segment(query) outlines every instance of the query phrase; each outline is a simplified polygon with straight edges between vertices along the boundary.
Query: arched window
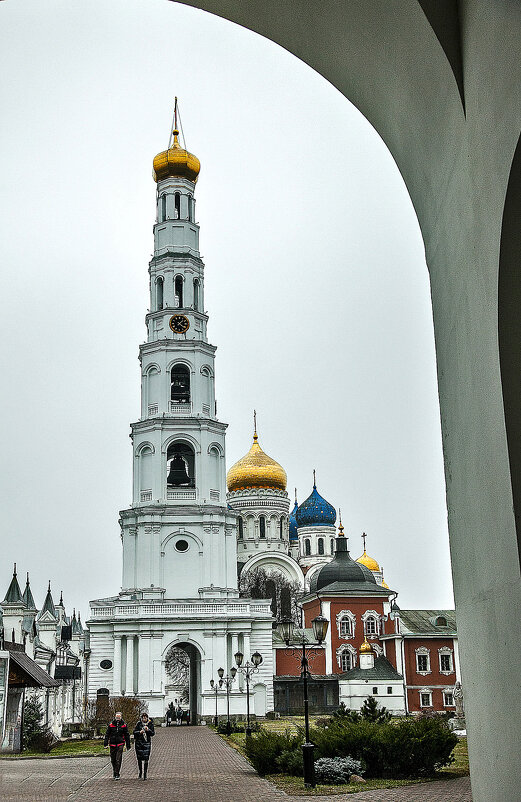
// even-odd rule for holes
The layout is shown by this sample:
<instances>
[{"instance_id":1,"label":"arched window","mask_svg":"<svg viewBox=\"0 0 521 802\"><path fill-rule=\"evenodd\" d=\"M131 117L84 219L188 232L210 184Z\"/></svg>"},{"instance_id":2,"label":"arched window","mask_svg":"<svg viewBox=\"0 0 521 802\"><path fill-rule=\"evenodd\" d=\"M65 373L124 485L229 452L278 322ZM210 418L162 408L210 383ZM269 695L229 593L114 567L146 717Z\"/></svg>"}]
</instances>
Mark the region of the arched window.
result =
<instances>
[{"instance_id":1,"label":"arched window","mask_svg":"<svg viewBox=\"0 0 521 802\"><path fill-rule=\"evenodd\" d=\"M169 446L167 453L167 486L172 487L195 487L195 456L193 448L188 443L176 442Z\"/></svg>"},{"instance_id":2,"label":"arched window","mask_svg":"<svg viewBox=\"0 0 521 802\"><path fill-rule=\"evenodd\" d=\"M330 543L330 553L333 554L334 554L334 538L331 538Z\"/></svg>"},{"instance_id":3,"label":"arched window","mask_svg":"<svg viewBox=\"0 0 521 802\"><path fill-rule=\"evenodd\" d=\"M441 626L445 627L449 625L445 616L438 616L435 621L435 625L437 626Z\"/></svg>"},{"instance_id":4,"label":"arched window","mask_svg":"<svg viewBox=\"0 0 521 802\"><path fill-rule=\"evenodd\" d=\"M341 660L340 658L341 667L342 671L346 672L351 670L352 665L351 664L351 655L349 651L343 650L341 654Z\"/></svg>"},{"instance_id":5,"label":"arched window","mask_svg":"<svg viewBox=\"0 0 521 802\"><path fill-rule=\"evenodd\" d=\"M281 516L279 524L279 533L280 539L283 539L284 535L283 529L284 525L284 520Z\"/></svg>"},{"instance_id":6,"label":"arched window","mask_svg":"<svg viewBox=\"0 0 521 802\"><path fill-rule=\"evenodd\" d=\"M344 637L351 637L353 633L352 632L352 623L351 619L347 616L343 616L340 620L339 625L340 635Z\"/></svg>"},{"instance_id":7,"label":"arched window","mask_svg":"<svg viewBox=\"0 0 521 802\"><path fill-rule=\"evenodd\" d=\"M193 286L193 297L194 301L193 302L194 310L198 311L199 309L199 287L200 287L198 279L194 279Z\"/></svg>"},{"instance_id":8,"label":"arched window","mask_svg":"<svg viewBox=\"0 0 521 802\"><path fill-rule=\"evenodd\" d=\"M164 285L164 281L163 277L158 277L156 280L156 310L162 310L163 308Z\"/></svg>"},{"instance_id":9,"label":"arched window","mask_svg":"<svg viewBox=\"0 0 521 802\"><path fill-rule=\"evenodd\" d=\"M175 193L174 200L174 219L180 219L181 214L180 213L180 195L179 193Z\"/></svg>"},{"instance_id":10,"label":"arched window","mask_svg":"<svg viewBox=\"0 0 521 802\"><path fill-rule=\"evenodd\" d=\"M214 447L210 449L210 471L211 491L210 498L214 498L218 497L220 489L220 460L221 462L220 454L217 448Z\"/></svg>"},{"instance_id":11,"label":"arched window","mask_svg":"<svg viewBox=\"0 0 521 802\"><path fill-rule=\"evenodd\" d=\"M259 532L260 538L266 538L266 520L264 516L260 516L259 521Z\"/></svg>"},{"instance_id":12,"label":"arched window","mask_svg":"<svg viewBox=\"0 0 521 802\"><path fill-rule=\"evenodd\" d=\"M105 688L98 688L96 693L98 697L105 697L103 696L109 697L109 689Z\"/></svg>"},{"instance_id":13,"label":"arched window","mask_svg":"<svg viewBox=\"0 0 521 802\"><path fill-rule=\"evenodd\" d=\"M141 449L139 456L139 467L140 489L141 493L152 490L153 472L153 453L151 448L147 446ZM151 495L150 498L145 500L151 500Z\"/></svg>"},{"instance_id":14,"label":"arched window","mask_svg":"<svg viewBox=\"0 0 521 802\"><path fill-rule=\"evenodd\" d=\"M365 621L365 634L370 635L376 635L378 632L377 622L374 616L368 616Z\"/></svg>"},{"instance_id":15,"label":"arched window","mask_svg":"<svg viewBox=\"0 0 521 802\"><path fill-rule=\"evenodd\" d=\"M190 370L186 365L178 363L171 368L171 402L178 404L186 404L190 403Z\"/></svg>"},{"instance_id":16,"label":"arched window","mask_svg":"<svg viewBox=\"0 0 521 802\"><path fill-rule=\"evenodd\" d=\"M311 554L311 544L310 539L305 539L304 544L304 548L305 556L310 556Z\"/></svg>"},{"instance_id":17,"label":"arched window","mask_svg":"<svg viewBox=\"0 0 521 802\"><path fill-rule=\"evenodd\" d=\"M320 555L324 555L324 539L322 538L318 538L318 554Z\"/></svg>"},{"instance_id":18,"label":"arched window","mask_svg":"<svg viewBox=\"0 0 521 802\"><path fill-rule=\"evenodd\" d=\"M183 302L183 278L180 274L175 277L174 288L175 295L176 301L176 306L182 309L184 305Z\"/></svg>"},{"instance_id":19,"label":"arched window","mask_svg":"<svg viewBox=\"0 0 521 802\"><path fill-rule=\"evenodd\" d=\"M238 517L238 538L242 540L244 536L244 526L242 517Z\"/></svg>"},{"instance_id":20,"label":"arched window","mask_svg":"<svg viewBox=\"0 0 521 802\"><path fill-rule=\"evenodd\" d=\"M163 194L160 198L159 211L159 222L164 222L167 217L167 195Z\"/></svg>"}]
</instances>

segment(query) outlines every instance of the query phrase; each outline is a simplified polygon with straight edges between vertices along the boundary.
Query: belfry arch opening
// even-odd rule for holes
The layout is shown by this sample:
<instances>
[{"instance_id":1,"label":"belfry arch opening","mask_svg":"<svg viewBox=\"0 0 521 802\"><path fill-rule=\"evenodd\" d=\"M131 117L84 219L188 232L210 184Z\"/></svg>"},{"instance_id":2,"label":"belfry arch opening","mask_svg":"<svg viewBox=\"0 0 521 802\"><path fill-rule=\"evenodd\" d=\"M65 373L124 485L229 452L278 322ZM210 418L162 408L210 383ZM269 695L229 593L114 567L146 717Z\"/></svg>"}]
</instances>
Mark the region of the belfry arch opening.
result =
<instances>
[{"instance_id":1,"label":"belfry arch opening","mask_svg":"<svg viewBox=\"0 0 521 802\"><path fill-rule=\"evenodd\" d=\"M195 454L192 446L188 443L176 441L170 445L167 451L167 486L174 488L195 488Z\"/></svg>"},{"instance_id":2,"label":"belfry arch opening","mask_svg":"<svg viewBox=\"0 0 521 802\"><path fill-rule=\"evenodd\" d=\"M189 404L191 400L190 379L190 369L185 365L181 363L176 363L171 370L171 388L170 399L173 404Z\"/></svg>"},{"instance_id":3,"label":"belfry arch opening","mask_svg":"<svg viewBox=\"0 0 521 802\"><path fill-rule=\"evenodd\" d=\"M181 708L184 714L183 719L183 724L188 723L186 713L189 712L189 724L196 724L201 713L200 706L201 682L201 655L198 649L194 644L187 642L181 642L173 645L165 652L164 663L165 687L165 707L171 709L170 705Z\"/></svg>"},{"instance_id":4,"label":"belfry arch opening","mask_svg":"<svg viewBox=\"0 0 521 802\"><path fill-rule=\"evenodd\" d=\"M182 275L176 275L174 283L174 291L176 302L176 306L181 309L184 305L184 292L183 294L184 287L184 283Z\"/></svg>"}]
</instances>

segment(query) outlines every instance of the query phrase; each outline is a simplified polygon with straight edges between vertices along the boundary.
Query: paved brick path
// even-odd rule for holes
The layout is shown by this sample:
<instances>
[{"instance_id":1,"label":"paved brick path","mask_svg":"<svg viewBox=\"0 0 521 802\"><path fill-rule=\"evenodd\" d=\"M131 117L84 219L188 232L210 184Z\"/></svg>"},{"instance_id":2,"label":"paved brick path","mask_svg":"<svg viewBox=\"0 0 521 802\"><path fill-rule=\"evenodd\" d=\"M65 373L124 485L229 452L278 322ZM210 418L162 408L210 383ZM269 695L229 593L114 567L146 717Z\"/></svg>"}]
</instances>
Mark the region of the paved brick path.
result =
<instances>
[{"instance_id":1,"label":"paved brick path","mask_svg":"<svg viewBox=\"0 0 521 802\"><path fill-rule=\"evenodd\" d=\"M203 727L158 728L153 743L149 777L146 783L137 779L137 765L133 750L123 755L122 780L113 782L111 767L106 758L0 761L0 799L5 802L144 802L211 802L304 802L306 797L286 795L258 776L247 762L212 731ZM321 802L446 802L472 802L469 778L452 780L386 790L318 797Z\"/></svg>"}]
</instances>

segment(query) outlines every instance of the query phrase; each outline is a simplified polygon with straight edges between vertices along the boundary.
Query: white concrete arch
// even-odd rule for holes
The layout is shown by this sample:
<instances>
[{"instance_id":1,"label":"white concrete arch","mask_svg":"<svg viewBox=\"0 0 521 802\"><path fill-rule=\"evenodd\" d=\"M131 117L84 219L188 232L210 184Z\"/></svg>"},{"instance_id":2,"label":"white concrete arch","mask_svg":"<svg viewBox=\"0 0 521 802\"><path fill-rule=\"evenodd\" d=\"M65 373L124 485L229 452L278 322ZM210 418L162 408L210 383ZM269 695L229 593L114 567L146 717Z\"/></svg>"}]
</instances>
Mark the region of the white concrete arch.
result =
<instances>
[{"instance_id":1,"label":"white concrete arch","mask_svg":"<svg viewBox=\"0 0 521 802\"><path fill-rule=\"evenodd\" d=\"M145 377L149 376L152 371L156 371L157 373L161 373L161 368L159 364L155 362L151 362L153 363L150 363L144 368L142 372L142 376Z\"/></svg>"},{"instance_id":2,"label":"white concrete arch","mask_svg":"<svg viewBox=\"0 0 521 802\"><path fill-rule=\"evenodd\" d=\"M161 452L166 455L169 447L176 442L185 442L193 447L196 455L201 453L200 443L190 434L180 432L172 435L165 439L161 447Z\"/></svg>"},{"instance_id":3,"label":"white concrete arch","mask_svg":"<svg viewBox=\"0 0 521 802\"><path fill-rule=\"evenodd\" d=\"M135 450L135 457L141 456L144 451L148 449L153 455L155 452L155 448L153 444L149 441L144 441L137 446Z\"/></svg>"},{"instance_id":4,"label":"white concrete arch","mask_svg":"<svg viewBox=\"0 0 521 802\"><path fill-rule=\"evenodd\" d=\"M205 364L201 366L200 371L201 374L211 376L209 377L214 378L214 372L213 368L209 365Z\"/></svg>"},{"instance_id":5,"label":"white concrete arch","mask_svg":"<svg viewBox=\"0 0 521 802\"><path fill-rule=\"evenodd\" d=\"M199 550L202 551L203 547L203 543L199 537L191 532L182 530L178 530L168 534L163 540L161 544L161 550L163 553L166 546L173 538L186 539L192 539L196 543Z\"/></svg>"},{"instance_id":6,"label":"white concrete arch","mask_svg":"<svg viewBox=\"0 0 521 802\"><path fill-rule=\"evenodd\" d=\"M183 365L189 369L191 374L195 374L195 371L193 363L189 361L186 357L175 357L167 364L166 373L170 373L172 369L175 365Z\"/></svg>"},{"instance_id":7,"label":"white concrete arch","mask_svg":"<svg viewBox=\"0 0 521 802\"><path fill-rule=\"evenodd\" d=\"M280 572L286 579L292 582L298 582L300 587L304 589L304 575L298 563L289 556L283 553L275 552L263 552L252 557L244 564L241 574L241 579L250 571L257 568L262 568L265 570L272 570Z\"/></svg>"}]
</instances>

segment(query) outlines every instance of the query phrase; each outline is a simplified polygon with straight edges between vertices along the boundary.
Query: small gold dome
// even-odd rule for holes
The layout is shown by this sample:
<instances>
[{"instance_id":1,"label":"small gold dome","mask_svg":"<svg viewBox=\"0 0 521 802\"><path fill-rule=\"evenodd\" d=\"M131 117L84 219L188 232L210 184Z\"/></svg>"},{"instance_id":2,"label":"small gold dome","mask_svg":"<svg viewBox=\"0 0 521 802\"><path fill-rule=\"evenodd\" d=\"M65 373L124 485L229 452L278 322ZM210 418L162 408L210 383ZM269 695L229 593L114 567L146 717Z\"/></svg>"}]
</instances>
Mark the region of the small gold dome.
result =
<instances>
[{"instance_id":1,"label":"small gold dome","mask_svg":"<svg viewBox=\"0 0 521 802\"><path fill-rule=\"evenodd\" d=\"M365 548L363 554L363 555L356 560L356 562L362 564L372 571L380 571L380 567L376 560L367 555Z\"/></svg>"},{"instance_id":2,"label":"small gold dome","mask_svg":"<svg viewBox=\"0 0 521 802\"><path fill-rule=\"evenodd\" d=\"M360 648L360 654L367 654L372 652L373 651L371 646L367 639L365 638L363 643Z\"/></svg>"},{"instance_id":3,"label":"small gold dome","mask_svg":"<svg viewBox=\"0 0 521 802\"><path fill-rule=\"evenodd\" d=\"M263 452L258 442L258 437L255 431L252 445L248 453L231 467L227 474L227 487L230 492L237 490L251 488L272 488L286 490L287 476L283 468L274 460Z\"/></svg>"},{"instance_id":4,"label":"small gold dome","mask_svg":"<svg viewBox=\"0 0 521 802\"><path fill-rule=\"evenodd\" d=\"M389 589L389 587L385 581L385 580L382 579L382 587L387 588L385 589Z\"/></svg>"},{"instance_id":5,"label":"small gold dome","mask_svg":"<svg viewBox=\"0 0 521 802\"><path fill-rule=\"evenodd\" d=\"M179 131L175 127L173 133L174 139L171 147L155 156L153 163L153 177L156 182L169 177L178 177L185 178L195 183L200 171L200 162L198 158L181 147L178 140Z\"/></svg>"}]
</instances>

